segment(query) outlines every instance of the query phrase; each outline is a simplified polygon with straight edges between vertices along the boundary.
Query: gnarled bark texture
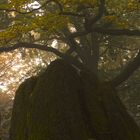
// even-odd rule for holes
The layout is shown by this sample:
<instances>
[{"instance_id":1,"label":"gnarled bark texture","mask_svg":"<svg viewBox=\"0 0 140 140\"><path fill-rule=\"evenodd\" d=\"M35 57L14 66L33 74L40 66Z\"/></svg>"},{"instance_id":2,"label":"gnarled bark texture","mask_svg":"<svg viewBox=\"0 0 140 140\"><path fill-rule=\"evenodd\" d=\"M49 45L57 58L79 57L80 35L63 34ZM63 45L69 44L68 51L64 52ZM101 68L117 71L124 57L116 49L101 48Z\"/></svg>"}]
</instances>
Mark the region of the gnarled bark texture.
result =
<instances>
[{"instance_id":1,"label":"gnarled bark texture","mask_svg":"<svg viewBox=\"0 0 140 140\"><path fill-rule=\"evenodd\" d=\"M90 73L82 72L79 75L77 72L72 66L61 60L56 60L50 64L46 71L36 78L31 78L26 81L21 85L17 91L15 99L11 124L10 135L10 140L90 140L88 139L97 140L140 140L140 131L134 120L130 117L125 108L118 97L117 97L115 89L108 83L101 83L94 80L94 76Z\"/></svg>"}]
</instances>

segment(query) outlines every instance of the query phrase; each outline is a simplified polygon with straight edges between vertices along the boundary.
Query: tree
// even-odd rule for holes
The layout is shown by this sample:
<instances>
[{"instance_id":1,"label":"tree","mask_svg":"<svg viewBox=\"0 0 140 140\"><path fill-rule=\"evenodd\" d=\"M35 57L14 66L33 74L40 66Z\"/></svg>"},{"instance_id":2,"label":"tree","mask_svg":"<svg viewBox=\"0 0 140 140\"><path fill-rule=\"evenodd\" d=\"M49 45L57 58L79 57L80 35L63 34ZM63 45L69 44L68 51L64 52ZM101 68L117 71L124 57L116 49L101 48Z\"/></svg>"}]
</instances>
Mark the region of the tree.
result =
<instances>
[{"instance_id":1,"label":"tree","mask_svg":"<svg viewBox=\"0 0 140 140\"><path fill-rule=\"evenodd\" d=\"M71 63L72 63L81 69L85 68L97 75L98 67L98 62L100 58L100 52L102 45L101 43L105 37L109 35L114 36L139 36L140 32L138 29L138 21L130 17L130 13L136 17L138 17L139 7L139 3L136 1L127 0L123 0L119 3L116 1L112 2L103 0L99 1L94 0L92 1L67 1L48 1L46 2L42 1L38 4L38 8L28 7L30 1L21 1L20 3L15 0L11 0L9 4L1 4L0 10L7 13L10 16L12 13L11 21L3 31L1 31L1 39L3 43L9 43L10 47L1 47L0 52L4 52L11 51L15 49L23 47L26 48L35 48L46 51L52 52L59 56L59 57L67 59ZM118 86L120 83L128 78L134 70L138 68L139 64L137 63L139 60L139 52L135 59L131 64L127 66L126 70L124 70L125 76L122 72L123 78L119 75L114 79L112 81L114 86ZM43 45L44 41L48 43L52 42L56 40L65 44L67 50L65 53L61 53L58 49L50 47L50 45ZM39 33L40 35L39 39L33 38L32 44L26 41L26 43L24 37L28 38L32 31ZM5 38L9 40L11 41L5 42ZM14 43L15 45L10 46Z\"/></svg>"},{"instance_id":2,"label":"tree","mask_svg":"<svg viewBox=\"0 0 140 140\"><path fill-rule=\"evenodd\" d=\"M108 57L102 55L107 54L105 46L114 46L111 42L115 37L113 36L120 36L127 40L128 36L134 37L139 37L140 35L138 18L139 14L140 5L138 1L128 0L115 1L107 0L80 0L82 1L75 0L69 1L59 0L61 1L53 0L43 1L43 0L38 3L38 8L29 7L30 1L26 0L19 1L15 0L11 0L8 4L0 4L0 11L7 13L7 15L11 17L11 21L4 30L0 32L1 45L0 52L8 52L20 48L34 48L42 50L51 52L55 54L66 61L74 66L81 71L85 71L92 74L98 78L99 74L99 69L102 69L103 65L99 66L102 58L104 62ZM133 72L139 68L140 54L138 47L135 52L134 59L127 63L123 70L114 78L106 83L111 83L112 87L117 87L131 76ZM60 45L54 48L49 45L55 41L57 41L57 44L64 44L65 50L63 47L63 52ZM109 48L108 54L110 52L110 55L115 50L113 47ZM39 37L37 39L32 33L38 33ZM121 42L122 38L120 38L118 43L122 44ZM123 46L122 48L127 48Z\"/></svg>"},{"instance_id":3,"label":"tree","mask_svg":"<svg viewBox=\"0 0 140 140\"><path fill-rule=\"evenodd\" d=\"M93 75L90 73L83 72L79 75L75 69L71 65L66 62L62 60L58 60L51 63L48 67L46 71L37 77L33 77L23 82L17 91L14 104L12 120L11 123L12 123L10 131L11 140L17 140L19 139L24 140L28 139L39 140L44 140L48 139L57 140L64 140L79 139L83 140L87 139L108 140L112 139L115 140L121 140L125 139L130 140L138 140L140 136L140 131L137 125L129 115L117 96L115 91L110 84L104 83L98 83Z\"/></svg>"}]
</instances>

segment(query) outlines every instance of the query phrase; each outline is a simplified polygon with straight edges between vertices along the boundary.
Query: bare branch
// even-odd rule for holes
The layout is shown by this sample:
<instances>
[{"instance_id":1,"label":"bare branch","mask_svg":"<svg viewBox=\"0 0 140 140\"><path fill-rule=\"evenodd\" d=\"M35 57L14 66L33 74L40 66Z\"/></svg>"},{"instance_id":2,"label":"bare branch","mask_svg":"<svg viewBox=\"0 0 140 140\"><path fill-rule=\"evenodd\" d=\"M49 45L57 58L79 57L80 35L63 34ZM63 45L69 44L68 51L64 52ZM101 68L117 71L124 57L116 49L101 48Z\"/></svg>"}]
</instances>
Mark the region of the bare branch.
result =
<instances>
[{"instance_id":1,"label":"bare branch","mask_svg":"<svg viewBox=\"0 0 140 140\"><path fill-rule=\"evenodd\" d=\"M140 36L140 30L136 30L124 29L110 29L98 27L93 28L92 30L88 31L82 30L84 31L75 32L71 34L71 37L76 38L77 37L86 35L93 32L99 33L105 35L109 35L118 36L122 35L131 36Z\"/></svg>"},{"instance_id":2,"label":"bare branch","mask_svg":"<svg viewBox=\"0 0 140 140\"><path fill-rule=\"evenodd\" d=\"M103 56L105 53L106 55L107 50L108 52L109 47L108 47L99 55L100 57Z\"/></svg>"},{"instance_id":3,"label":"bare branch","mask_svg":"<svg viewBox=\"0 0 140 140\"><path fill-rule=\"evenodd\" d=\"M9 52L19 48L28 48L28 49L32 48L39 49L39 50L51 52L57 55L58 56L71 64L75 65L76 67L80 69L87 70L87 68L81 63L76 59L71 56L64 53L59 52L57 49L50 47L42 45L37 44L25 43L19 43L17 44L13 45L15 46L7 47L0 47L0 54L4 52Z\"/></svg>"},{"instance_id":4,"label":"bare branch","mask_svg":"<svg viewBox=\"0 0 140 140\"><path fill-rule=\"evenodd\" d=\"M101 27L97 28L99 27L95 28L91 31L95 32L108 35L112 35L116 36L120 35L133 36L140 36L140 30L136 30L126 29L111 29L99 28Z\"/></svg>"},{"instance_id":5,"label":"bare branch","mask_svg":"<svg viewBox=\"0 0 140 140\"><path fill-rule=\"evenodd\" d=\"M87 17L85 21L85 26L86 30L90 31L92 29L92 25L98 21L99 20L100 20L104 13L105 9L105 0L100 0L100 6L99 4L98 14L95 16L91 17Z\"/></svg>"},{"instance_id":6,"label":"bare branch","mask_svg":"<svg viewBox=\"0 0 140 140\"><path fill-rule=\"evenodd\" d=\"M96 16L91 19L91 23L89 24L94 24L96 22L103 16L105 7L105 0L100 0L100 3L98 13Z\"/></svg>"},{"instance_id":7,"label":"bare branch","mask_svg":"<svg viewBox=\"0 0 140 140\"><path fill-rule=\"evenodd\" d=\"M139 52L132 62L129 62L121 73L111 81L112 85L116 87L120 85L120 84L128 79L133 73L135 71L140 67L140 50Z\"/></svg>"},{"instance_id":8,"label":"bare branch","mask_svg":"<svg viewBox=\"0 0 140 140\"><path fill-rule=\"evenodd\" d=\"M16 44L14 46L6 47L0 47L0 53L13 51L14 50L20 48L34 48L45 51L51 52L61 57L63 57L63 54L56 49L51 47L46 46L37 44L25 43L20 43Z\"/></svg>"}]
</instances>

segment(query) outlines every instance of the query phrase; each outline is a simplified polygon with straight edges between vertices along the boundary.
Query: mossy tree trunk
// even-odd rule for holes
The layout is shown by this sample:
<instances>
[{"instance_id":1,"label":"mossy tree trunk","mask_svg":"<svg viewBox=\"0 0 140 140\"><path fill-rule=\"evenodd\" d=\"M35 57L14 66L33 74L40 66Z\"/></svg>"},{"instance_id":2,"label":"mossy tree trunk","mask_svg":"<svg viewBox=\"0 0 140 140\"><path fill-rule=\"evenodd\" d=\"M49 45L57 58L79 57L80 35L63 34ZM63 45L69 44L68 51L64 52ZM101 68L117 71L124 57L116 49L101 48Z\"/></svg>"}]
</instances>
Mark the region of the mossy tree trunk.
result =
<instances>
[{"instance_id":1,"label":"mossy tree trunk","mask_svg":"<svg viewBox=\"0 0 140 140\"><path fill-rule=\"evenodd\" d=\"M83 72L79 74L77 72L72 66L61 60L57 60L50 65L45 72L36 78L29 79L22 84L17 91L13 111L12 120L10 132L10 139L13 140L87 140L91 139L96 140L140 140L140 131L137 125L134 121L129 115L117 95L113 87L108 83L100 83L96 81L93 75L89 73Z\"/></svg>"},{"instance_id":2,"label":"mossy tree trunk","mask_svg":"<svg viewBox=\"0 0 140 140\"><path fill-rule=\"evenodd\" d=\"M28 114L30 95L34 87L36 82L36 78L35 77L31 77L33 78L28 79L23 83L21 84L16 93L16 94L13 107L11 123L10 135L10 139L15 140L27 140L28 134L28 125L27 127Z\"/></svg>"}]
</instances>

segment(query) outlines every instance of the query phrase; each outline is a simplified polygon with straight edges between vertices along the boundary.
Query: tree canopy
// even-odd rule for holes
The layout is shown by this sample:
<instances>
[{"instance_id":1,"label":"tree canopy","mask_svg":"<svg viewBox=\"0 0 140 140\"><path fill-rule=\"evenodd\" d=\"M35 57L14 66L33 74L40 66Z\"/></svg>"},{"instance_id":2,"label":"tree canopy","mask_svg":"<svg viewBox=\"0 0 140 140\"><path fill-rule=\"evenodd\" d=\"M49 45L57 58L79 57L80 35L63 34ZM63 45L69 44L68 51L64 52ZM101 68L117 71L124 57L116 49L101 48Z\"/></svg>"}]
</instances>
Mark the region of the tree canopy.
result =
<instances>
[{"instance_id":1,"label":"tree canopy","mask_svg":"<svg viewBox=\"0 0 140 140\"><path fill-rule=\"evenodd\" d=\"M116 61L117 63L116 69L123 66L122 72L111 81L114 86L117 86L129 77L139 66L140 56L139 49L140 23L139 19L140 13L140 4L138 0L120 0L122 1L114 0L115 1L107 0L59 0L61 1L53 0L42 1L24 0L19 1L17 0L3 0L0 4L0 17L2 21L1 25L0 38L0 52L8 52L14 50L18 48L34 48L53 53L71 63L81 70L87 70L92 72L96 75L98 75L100 69L104 69L105 65L112 61L112 66ZM122 54L120 59L119 53ZM127 60L131 60L129 64ZM111 69L111 65L109 67L105 67ZM51 45L54 43L54 47Z\"/></svg>"}]
</instances>

